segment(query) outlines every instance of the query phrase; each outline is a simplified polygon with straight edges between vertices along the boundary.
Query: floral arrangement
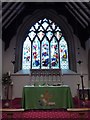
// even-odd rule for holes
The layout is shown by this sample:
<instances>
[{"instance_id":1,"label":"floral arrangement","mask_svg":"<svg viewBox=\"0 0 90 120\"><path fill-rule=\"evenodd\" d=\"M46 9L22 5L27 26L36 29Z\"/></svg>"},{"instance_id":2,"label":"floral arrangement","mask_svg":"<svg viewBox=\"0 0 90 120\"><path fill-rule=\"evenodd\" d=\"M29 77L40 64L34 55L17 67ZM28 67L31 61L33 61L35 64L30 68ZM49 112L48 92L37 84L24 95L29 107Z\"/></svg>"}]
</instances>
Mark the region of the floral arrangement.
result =
<instances>
[{"instance_id":1,"label":"floral arrangement","mask_svg":"<svg viewBox=\"0 0 90 120\"><path fill-rule=\"evenodd\" d=\"M4 85L13 83L12 82L11 77L9 73L8 72L2 75L2 84Z\"/></svg>"}]
</instances>

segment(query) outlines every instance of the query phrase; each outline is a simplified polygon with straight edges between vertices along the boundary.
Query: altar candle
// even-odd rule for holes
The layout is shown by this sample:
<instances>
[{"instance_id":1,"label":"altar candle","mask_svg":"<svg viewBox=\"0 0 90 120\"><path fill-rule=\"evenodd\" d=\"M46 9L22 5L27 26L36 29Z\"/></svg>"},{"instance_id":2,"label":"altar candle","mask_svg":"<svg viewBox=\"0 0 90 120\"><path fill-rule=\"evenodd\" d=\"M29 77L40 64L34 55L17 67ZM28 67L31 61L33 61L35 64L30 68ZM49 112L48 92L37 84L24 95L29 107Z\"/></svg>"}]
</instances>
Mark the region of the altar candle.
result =
<instances>
[{"instance_id":1,"label":"altar candle","mask_svg":"<svg viewBox=\"0 0 90 120\"><path fill-rule=\"evenodd\" d=\"M77 84L80 84L80 82L81 81L77 80Z\"/></svg>"},{"instance_id":2,"label":"altar candle","mask_svg":"<svg viewBox=\"0 0 90 120\"><path fill-rule=\"evenodd\" d=\"M8 73L9 77L10 75L10 70Z\"/></svg>"},{"instance_id":3,"label":"altar candle","mask_svg":"<svg viewBox=\"0 0 90 120\"><path fill-rule=\"evenodd\" d=\"M81 72L81 77L82 75L82 70Z\"/></svg>"},{"instance_id":4,"label":"altar candle","mask_svg":"<svg viewBox=\"0 0 90 120\"><path fill-rule=\"evenodd\" d=\"M63 76L63 72L61 68L61 76Z\"/></svg>"},{"instance_id":5,"label":"altar candle","mask_svg":"<svg viewBox=\"0 0 90 120\"><path fill-rule=\"evenodd\" d=\"M82 63L81 61L80 67L80 71L81 77L83 75L82 68Z\"/></svg>"},{"instance_id":6,"label":"altar candle","mask_svg":"<svg viewBox=\"0 0 90 120\"><path fill-rule=\"evenodd\" d=\"M81 77L83 75L82 72L82 64L81 67Z\"/></svg>"}]
</instances>

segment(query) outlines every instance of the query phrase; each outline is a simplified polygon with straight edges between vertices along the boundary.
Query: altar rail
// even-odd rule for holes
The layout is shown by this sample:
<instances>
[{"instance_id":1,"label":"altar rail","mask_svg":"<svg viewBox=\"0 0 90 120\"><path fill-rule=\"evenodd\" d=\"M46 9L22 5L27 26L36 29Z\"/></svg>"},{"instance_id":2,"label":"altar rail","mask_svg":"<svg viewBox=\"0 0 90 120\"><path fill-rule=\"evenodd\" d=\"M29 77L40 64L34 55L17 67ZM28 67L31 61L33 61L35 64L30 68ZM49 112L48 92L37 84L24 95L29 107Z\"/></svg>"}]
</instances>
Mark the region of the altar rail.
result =
<instances>
[{"instance_id":1,"label":"altar rail","mask_svg":"<svg viewBox=\"0 0 90 120\"><path fill-rule=\"evenodd\" d=\"M24 112L24 109L20 108L21 109L11 108L2 108L1 110L0 108L0 112L6 113L7 115L7 119L5 120L13 120L14 119L13 116L15 112L19 112L19 113L20 117L22 114L20 114L21 111L21 113Z\"/></svg>"},{"instance_id":2,"label":"altar rail","mask_svg":"<svg viewBox=\"0 0 90 120\"><path fill-rule=\"evenodd\" d=\"M89 111L90 113L90 108L68 108L67 110L70 114L70 120L72 118L72 114L73 112L77 112L79 116L79 118L77 119L82 120L87 120L88 119ZM86 115L86 113L87 113L87 114Z\"/></svg>"}]
</instances>

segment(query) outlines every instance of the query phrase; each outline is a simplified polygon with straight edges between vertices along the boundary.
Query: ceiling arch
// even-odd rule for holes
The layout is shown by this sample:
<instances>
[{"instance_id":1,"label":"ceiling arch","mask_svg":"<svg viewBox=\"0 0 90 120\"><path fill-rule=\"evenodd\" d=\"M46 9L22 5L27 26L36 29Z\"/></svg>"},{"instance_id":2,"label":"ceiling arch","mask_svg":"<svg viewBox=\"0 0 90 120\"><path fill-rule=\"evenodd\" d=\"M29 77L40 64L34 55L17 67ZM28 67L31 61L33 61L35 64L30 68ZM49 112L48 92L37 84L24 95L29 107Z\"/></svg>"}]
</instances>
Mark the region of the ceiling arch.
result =
<instances>
[{"instance_id":1,"label":"ceiling arch","mask_svg":"<svg viewBox=\"0 0 90 120\"><path fill-rule=\"evenodd\" d=\"M47 9L47 8L55 10L57 13L62 15L66 17L69 23L72 27L74 31L74 33L80 40L82 47L86 48L85 47L85 42L90 36L90 2L2 2L2 13L0 9L0 15L3 17L0 17L0 22L2 22L2 39L5 43L5 49L7 49L12 38L16 33L17 29L20 25L25 17L29 15L34 11L37 9Z\"/></svg>"}]
</instances>

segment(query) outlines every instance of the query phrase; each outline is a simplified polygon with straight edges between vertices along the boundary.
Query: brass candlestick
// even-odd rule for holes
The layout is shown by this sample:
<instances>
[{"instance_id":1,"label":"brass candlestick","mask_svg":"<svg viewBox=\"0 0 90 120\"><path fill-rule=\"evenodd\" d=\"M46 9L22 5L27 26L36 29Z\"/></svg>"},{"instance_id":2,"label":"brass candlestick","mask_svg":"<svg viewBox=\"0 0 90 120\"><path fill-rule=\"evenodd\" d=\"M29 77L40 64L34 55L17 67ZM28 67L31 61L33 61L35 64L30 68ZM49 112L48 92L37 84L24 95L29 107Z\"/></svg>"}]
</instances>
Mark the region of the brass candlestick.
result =
<instances>
[{"instance_id":1,"label":"brass candlestick","mask_svg":"<svg viewBox=\"0 0 90 120\"><path fill-rule=\"evenodd\" d=\"M82 92L83 100L85 100L84 89L83 77L83 75L79 76L81 77L82 88Z\"/></svg>"}]
</instances>

